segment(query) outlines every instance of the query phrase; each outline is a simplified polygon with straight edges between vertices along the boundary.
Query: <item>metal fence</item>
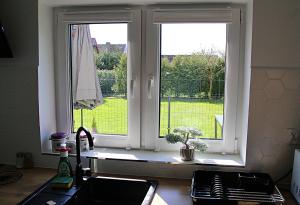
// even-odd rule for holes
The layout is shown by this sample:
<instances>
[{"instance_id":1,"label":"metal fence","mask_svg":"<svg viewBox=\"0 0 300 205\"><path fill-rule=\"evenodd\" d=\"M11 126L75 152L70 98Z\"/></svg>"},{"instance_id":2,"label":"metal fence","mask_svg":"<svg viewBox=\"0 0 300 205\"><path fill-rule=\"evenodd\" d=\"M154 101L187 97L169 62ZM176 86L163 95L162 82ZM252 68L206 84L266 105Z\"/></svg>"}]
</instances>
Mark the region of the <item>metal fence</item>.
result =
<instances>
[{"instance_id":1,"label":"metal fence","mask_svg":"<svg viewBox=\"0 0 300 205\"><path fill-rule=\"evenodd\" d=\"M203 81L193 82L187 82L184 89L181 88L179 83L172 89L165 88L165 93L161 92L160 99L160 136L163 136L170 132L175 128L181 126L186 126L198 128L203 134L202 138L218 139L222 138L222 124L220 116L223 116L224 102L224 80L218 80L213 83L214 87L211 95L208 95L208 83ZM83 125L88 128L93 129L92 125L94 120L96 123L97 132L102 134L127 135L127 120L128 116L127 109L127 97L126 93L116 92L113 87L116 81L114 78L108 78L104 79L99 79L101 86L102 93L104 97L104 104L93 110L83 110L83 116L79 113L75 113L74 118L75 124L74 128L80 124L81 117L83 120ZM190 88L194 90L191 91L187 90Z\"/></svg>"},{"instance_id":2,"label":"metal fence","mask_svg":"<svg viewBox=\"0 0 300 205\"><path fill-rule=\"evenodd\" d=\"M160 136L164 136L172 131L177 127L185 126L186 127L191 127L199 129L203 134L200 138L218 139L222 139L222 130L223 124L220 120L223 116L224 102L222 98L218 99L204 99L200 98L178 97L169 97L160 98Z\"/></svg>"},{"instance_id":3,"label":"metal fence","mask_svg":"<svg viewBox=\"0 0 300 205\"><path fill-rule=\"evenodd\" d=\"M224 100L224 80L220 79L210 82L207 80L188 80L183 77L176 80L174 79L162 79L160 85L160 136L164 136L173 131L174 128L182 126L196 128L203 132L202 138L217 139L222 139L223 118Z\"/></svg>"}]
</instances>

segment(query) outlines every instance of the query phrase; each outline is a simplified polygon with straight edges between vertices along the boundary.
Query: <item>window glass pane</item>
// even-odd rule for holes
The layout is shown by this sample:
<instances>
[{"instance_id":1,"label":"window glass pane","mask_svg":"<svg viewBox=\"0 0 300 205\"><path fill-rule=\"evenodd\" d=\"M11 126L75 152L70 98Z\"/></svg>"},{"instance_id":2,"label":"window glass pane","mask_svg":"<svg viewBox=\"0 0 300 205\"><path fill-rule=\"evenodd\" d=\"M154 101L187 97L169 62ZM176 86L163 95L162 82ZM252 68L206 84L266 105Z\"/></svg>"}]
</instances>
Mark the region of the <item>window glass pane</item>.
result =
<instances>
[{"instance_id":1,"label":"window glass pane","mask_svg":"<svg viewBox=\"0 0 300 205\"><path fill-rule=\"evenodd\" d=\"M165 136L168 132L172 132L174 128L182 126L193 127L202 131L203 135L201 138L218 139L222 139L222 134L224 101L225 69L226 33L226 24L195 23L191 24L161 24L161 67L160 90L160 136Z\"/></svg>"},{"instance_id":2,"label":"window glass pane","mask_svg":"<svg viewBox=\"0 0 300 205\"><path fill-rule=\"evenodd\" d=\"M97 105L93 109L85 108L82 109L76 105L76 101L73 96L73 126L75 131L82 125L95 133L114 135L127 135L128 131L127 124L127 73L127 23L112 23L110 24L88 24L93 50L93 61L96 70L95 77L98 81L100 85L103 98L103 104ZM84 42L80 38L77 42L72 41L73 44L79 42L80 46L86 46ZM74 49L74 45L71 45L72 53L79 51ZM73 31L77 25L72 25L71 30ZM78 75L84 75L81 70ZM84 65L82 65L82 69L86 69ZM73 78L72 81L74 81L74 73L72 73ZM86 55L83 53L76 56ZM72 72L75 70L72 66ZM71 63L74 67L74 62ZM73 61L78 59L72 59Z\"/></svg>"}]
</instances>

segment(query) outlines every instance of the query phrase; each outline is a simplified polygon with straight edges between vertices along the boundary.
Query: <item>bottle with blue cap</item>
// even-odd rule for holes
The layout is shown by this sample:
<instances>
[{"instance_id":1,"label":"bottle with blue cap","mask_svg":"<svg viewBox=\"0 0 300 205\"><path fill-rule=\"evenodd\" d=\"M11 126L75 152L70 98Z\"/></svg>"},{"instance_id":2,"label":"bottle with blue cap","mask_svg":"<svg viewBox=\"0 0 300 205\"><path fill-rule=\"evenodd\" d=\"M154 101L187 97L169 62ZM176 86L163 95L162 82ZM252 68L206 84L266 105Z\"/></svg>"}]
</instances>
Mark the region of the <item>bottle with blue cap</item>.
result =
<instances>
[{"instance_id":1,"label":"bottle with blue cap","mask_svg":"<svg viewBox=\"0 0 300 205\"><path fill-rule=\"evenodd\" d=\"M57 149L60 153L60 159L58 167L58 177L72 177L73 175L71 164L68 158L69 147L68 149L66 146L66 144L61 144L61 147Z\"/></svg>"},{"instance_id":2,"label":"bottle with blue cap","mask_svg":"<svg viewBox=\"0 0 300 205\"><path fill-rule=\"evenodd\" d=\"M56 150L60 152L60 160L58 166L58 171L57 175L51 182L52 189L53 188L58 189L68 189L72 186L73 182L73 174L71 165L69 160L68 157L69 148L66 147L66 144L61 144L61 147Z\"/></svg>"}]
</instances>

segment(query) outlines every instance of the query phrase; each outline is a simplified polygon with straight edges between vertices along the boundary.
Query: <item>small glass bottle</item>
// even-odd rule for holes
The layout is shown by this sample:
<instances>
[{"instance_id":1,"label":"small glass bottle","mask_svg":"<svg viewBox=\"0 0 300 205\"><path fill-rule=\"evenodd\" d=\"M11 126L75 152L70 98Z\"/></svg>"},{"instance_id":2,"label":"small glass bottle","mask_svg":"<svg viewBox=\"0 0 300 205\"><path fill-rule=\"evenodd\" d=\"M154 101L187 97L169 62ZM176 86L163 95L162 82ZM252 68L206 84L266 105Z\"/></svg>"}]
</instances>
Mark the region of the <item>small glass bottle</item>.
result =
<instances>
[{"instance_id":1,"label":"small glass bottle","mask_svg":"<svg viewBox=\"0 0 300 205\"><path fill-rule=\"evenodd\" d=\"M58 177L72 177L73 175L72 168L70 162L68 158L68 154L69 148L66 147L66 144L61 144L61 147L56 150L60 152L60 160L58 166Z\"/></svg>"}]
</instances>

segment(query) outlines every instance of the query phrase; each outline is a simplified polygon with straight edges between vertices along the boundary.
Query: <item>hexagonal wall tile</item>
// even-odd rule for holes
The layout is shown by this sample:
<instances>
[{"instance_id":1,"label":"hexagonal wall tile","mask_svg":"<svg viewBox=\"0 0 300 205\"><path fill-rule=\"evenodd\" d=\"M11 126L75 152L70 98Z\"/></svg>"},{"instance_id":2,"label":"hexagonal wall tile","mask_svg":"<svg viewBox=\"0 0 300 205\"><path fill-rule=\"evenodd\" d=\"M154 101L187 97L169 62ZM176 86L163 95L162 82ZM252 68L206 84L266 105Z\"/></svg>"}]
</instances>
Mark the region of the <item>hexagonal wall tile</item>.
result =
<instances>
[{"instance_id":1,"label":"hexagonal wall tile","mask_svg":"<svg viewBox=\"0 0 300 205\"><path fill-rule=\"evenodd\" d=\"M263 152L262 154L258 141L257 143L258 140L255 141L257 142L252 143L249 143L248 149L248 153L257 160L261 160L263 157Z\"/></svg>"},{"instance_id":2,"label":"hexagonal wall tile","mask_svg":"<svg viewBox=\"0 0 300 205\"><path fill-rule=\"evenodd\" d=\"M262 164L259 163L262 162L263 157L263 153L261 151L259 145L259 141L261 141L257 139L258 138L257 135L255 136L249 136L256 139L251 142L248 141L247 150L247 164L251 166L256 166L260 167Z\"/></svg>"},{"instance_id":3,"label":"hexagonal wall tile","mask_svg":"<svg viewBox=\"0 0 300 205\"><path fill-rule=\"evenodd\" d=\"M270 124L271 123L266 123L266 126L264 126L262 133L263 138L268 138L275 139L273 138L278 135L276 134L283 129L281 128L275 127Z\"/></svg>"},{"instance_id":4,"label":"hexagonal wall tile","mask_svg":"<svg viewBox=\"0 0 300 205\"><path fill-rule=\"evenodd\" d=\"M254 154L256 159L258 160L262 160L263 156L264 156L262 152L261 153L261 149L255 149L255 150Z\"/></svg>"},{"instance_id":5,"label":"hexagonal wall tile","mask_svg":"<svg viewBox=\"0 0 300 205\"><path fill-rule=\"evenodd\" d=\"M299 91L291 90L285 90L283 94L280 99L276 99L277 102L278 100L278 111L277 109L278 116L282 121L285 127L285 128L290 127L298 127L299 125L299 121L298 123L297 117L300 116L300 99L298 99Z\"/></svg>"},{"instance_id":6,"label":"hexagonal wall tile","mask_svg":"<svg viewBox=\"0 0 300 205\"><path fill-rule=\"evenodd\" d=\"M281 97L284 91L284 88L282 82L279 80L269 80L264 89L265 92L268 98L272 99L276 99Z\"/></svg>"},{"instance_id":7,"label":"hexagonal wall tile","mask_svg":"<svg viewBox=\"0 0 300 205\"><path fill-rule=\"evenodd\" d=\"M290 105L291 105L295 104L300 103L300 91L296 90L288 90L286 89L283 94L281 100L284 101L287 106Z\"/></svg>"},{"instance_id":8,"label":"hexagonal wall tile","mask_svg":"<svg viewBox=\"0 0 300 205\"><path fill-rule=\"evenodd\" d=\"M270 156L264 156L262 160L261 159L261 164L262 164L260 169L264 172L268 173L272 175L276 172L276 168L278 165L278 157Z\"/></svg>"},{"instance_id":9,"label":"hexagonal wall tile","mask_svg":"<svg viewBox=\"0 0 300 205\"><path fill-rule=\"evenodd\" d=\"M263 163L261 159L258 159L250 153L248 154L247 155L247 159L246 164L247 162L247 168L250 170L252 170L263 171L259 168L263 166Z\"/></svg>"},{"instance_id":10,"label":"hexagonal wall tile","mask_svg":"<svg viewBox=\"0 0 300 205\"><path fill-rule=\"evenodd\" d=\"M275 139L274 140L270 138L261 139L259 145L260 150L264 157L269 156L277 157L278 153L278 150L273 148L279 145L278 144Z\"/></svg>"},{"instance_id":11,"label":"hexagonal wall tile","mask_svg":"<svg viewBox=\"0 0 300 205\"><path fill-rule=\"evenodd\" d=\"M254 122L255 126L262 124L265 120L265 115L264 111L266 110L267 106L267 99L264 91L262 90L254 90L251 92L250 103L249 119L253 124Z\"/></svg>"},{"instance_id":12,"label":"hexagonal wall tile","mask_svg":"<svg viewBox=\"0 0 300 205\"><path fill-rule=\"evenodd\" d=\"M286 72L282 79L282 81L286 89L288 89L295 90L300 89L300 71L296 70L288 70L290 71Z\"/></svg>"},{"instance_id":13,"label":"hexagonal wall tile","mask_svg":"<svg viewBox=\"0 0 300 205\"><path fill-rule=\"evenodd\" d=\"M285 146L289 146L291 145L292 137L293 136L290 136L288 128L285 128L280 135L278 135L276 140L281 146L281 147Z\"/></svg>"},{"instance_id":14,"label":"hexagonal wall tile","mask_svg":"<svg viewBox=\"0 0 300 205\"><path fill-rule=\"evenodd\" d=\"M271 79L281 79L281 78L286 72L286 70L282 69L271 69L266 71L267 73L268 78Z\"/></svg>"},{"instance_id":15,"label":"hexagonal wall tile","mask_svg":"<svg viewBox=\"0 0 300 205\"><path fill-rule=\"evenodd\" d=\"M251 79L251 89L257 90L262 89L263 89L266 84L268 79L265 71L263 70L258 69L254 69L252 70Z\"/></svg>"},{"instance_id":16,"label":"hexagonal wall tile","mask_svg":"<svg viewBox=\"0 0 300 205\"><path fill-rule=\"evenodd\" d=\"M275 127L277 129L282 128L286 128L287 124L287 120L290 118L289 113L289 107L283 106L286 105L282 103L281 99L270 99L268 103L265 112L264 112L266 115L267 126Z\"/></svg>"}]
</instances>

